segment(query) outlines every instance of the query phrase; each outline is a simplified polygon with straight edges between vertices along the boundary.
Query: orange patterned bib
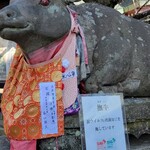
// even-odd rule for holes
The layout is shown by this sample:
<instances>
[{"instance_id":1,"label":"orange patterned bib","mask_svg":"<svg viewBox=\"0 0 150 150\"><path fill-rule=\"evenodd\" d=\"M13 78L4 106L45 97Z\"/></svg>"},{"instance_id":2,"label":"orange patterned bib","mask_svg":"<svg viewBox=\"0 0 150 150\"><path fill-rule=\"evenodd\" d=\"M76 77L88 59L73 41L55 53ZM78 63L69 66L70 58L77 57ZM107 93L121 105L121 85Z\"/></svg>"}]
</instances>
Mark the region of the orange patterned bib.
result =
<instances>
[{"instance_id":1,"label":"orange patterned bib","mask_svg":"<svg viewBox=\"0 0 150 150\"><path fill-rule=\"evenodd\" d=\"M76 69L75 53L76 43L76 35L78 27L72 15L71 16L71 22L72 24L71 29L61 48L57 53L51 60L40 63L41 64L30 65L26 62L20 48L18 46L11 65L9 74L6 81L2 98L2 102L1 106L4 119L4 126L5 132L8 138L16 140L28 140L37 139L60 136L64 134L64 108L67 108L72 105L75 101L77 97L78 92L77 85L77 77L68 78L62 82L62 64L63 60L67 59L70 63L67 69L66 68L66 73L71 73L69 72ZM40 96L39 83L43 82L55 82L56 88L57 115L58 133L56 134L42 134L42 127L40 105ZM66 89L62 92L63 87Z\"/></svg>"},{"instance_id":2,"label":"orange patterned bib","mask_svg":"<svg viewBox=\"0 0 150 150\"><path fill-rule=\"evenodd\" d=\"M60 136L64 134L64 108L62 98L62 62L61 58L52 61L39 66L31 66L26 63L19 47L18 47L16 51L6 83L4 89L2 100L2 110L4 117L4 126L5 132L8 138L12 139L21 140L25 140L38 139L50 137L55 137ZM57 107L58 129L58 134L42 134L41 116L40 105L39 82L56 82L56 93Z\"/></svg>"}]
</instances>

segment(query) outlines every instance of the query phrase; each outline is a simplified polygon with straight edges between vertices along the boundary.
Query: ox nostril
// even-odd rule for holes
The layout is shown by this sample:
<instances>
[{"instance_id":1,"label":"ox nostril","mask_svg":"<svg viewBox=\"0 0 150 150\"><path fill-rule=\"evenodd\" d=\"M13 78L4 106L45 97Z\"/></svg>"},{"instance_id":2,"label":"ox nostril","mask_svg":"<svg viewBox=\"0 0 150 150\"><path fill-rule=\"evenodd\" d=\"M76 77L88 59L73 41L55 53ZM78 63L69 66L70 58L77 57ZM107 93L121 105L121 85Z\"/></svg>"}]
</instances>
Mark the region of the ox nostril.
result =
<instances>
[{"instance_id":1,"label":"ox nostril","mask_svg":"<svg viewBox=\"0 0 150 150\"><path fill-rule=\"evenodd\" d=\"M13 15L11 13L7 13L7 17L11 17Z\"/></svg>"},{"instance_id":2,"label":"ox nostril","mask_svg":"<svg viewBox=\"0 0 150 150\"><path fill-rule=\"evenodd\" d=\"M13 11L6 11L5 13L6 17L11 18L13 18L15 16L15 12Z\"/></svg>"}]
</instances>

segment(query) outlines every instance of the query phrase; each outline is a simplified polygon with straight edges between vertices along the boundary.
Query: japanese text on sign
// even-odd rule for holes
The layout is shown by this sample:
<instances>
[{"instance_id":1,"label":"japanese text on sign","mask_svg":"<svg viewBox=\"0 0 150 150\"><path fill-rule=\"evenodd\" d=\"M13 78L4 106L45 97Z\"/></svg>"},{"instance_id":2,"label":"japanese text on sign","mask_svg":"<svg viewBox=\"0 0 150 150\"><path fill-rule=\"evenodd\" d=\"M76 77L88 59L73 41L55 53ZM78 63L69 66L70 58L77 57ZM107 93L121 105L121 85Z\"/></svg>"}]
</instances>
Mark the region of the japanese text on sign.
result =
<instances>
[{"instance_id":1,"label":"japanese text on sign","mask_svg":"<svg viewBox=\"0 0 150 150\"><path fill-rule=\"evenodd\" d=\"M125 150L127 149L126 142L124 124L122 108L121 99L121 95L117 94L118 95L97 95L99 94L91 96L87 95L86 97L85 95L81 97L82 111L83 118L84 124L84 132L85 136L86 150Z\"/></svg>"},{"instance_id":2,"label":"japanese text on sign","mask_svg":"<svg viewBox=\"0 0 150 150\"><path fill-rule=\"evenodd\" d=\"M64 73L63 73L62 77L64 81L65 80L71 78L77 77L77 73L76 69L73 69L68 71Z\"/></svg>"},{"instance_id":3,"label":"japanese text on sign","mask_svg":"<svg viewBox=\"0 0 150 150\"><path fill-rule=\"evenodd\" d=\"M58 133L58 128L57 111L56 96L55 83L56 82L43 82L39 84L40 88L40 99L41 111L42 127L42 133L45 134L54 134Z\"/></svg>"}]
</instances>

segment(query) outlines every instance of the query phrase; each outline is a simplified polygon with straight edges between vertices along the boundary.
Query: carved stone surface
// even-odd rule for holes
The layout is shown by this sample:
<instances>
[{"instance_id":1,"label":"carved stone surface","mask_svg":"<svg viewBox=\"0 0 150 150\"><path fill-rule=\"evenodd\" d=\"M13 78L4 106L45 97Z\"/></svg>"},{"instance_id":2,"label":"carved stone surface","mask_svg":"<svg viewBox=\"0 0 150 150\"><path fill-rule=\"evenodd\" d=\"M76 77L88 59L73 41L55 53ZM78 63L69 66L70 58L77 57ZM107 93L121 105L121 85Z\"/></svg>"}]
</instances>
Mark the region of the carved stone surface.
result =
<instances>
[{"instance_id":1,"label":"carved stone surface","mask_svg":"<svg viewBox=\"0 0 150 150\"><path fill-rule=\"evenodd\" d=\"M86 90L90 93L105 92L123 92L125 96L136 97L150 97L150 53L149 49L150 45L150 25L144 23L127 17L110 8L101 5L90 3L77 6L69 6L73 9L76 10L79 14L78 20L84 31L88 50L89 63L91 71L91 73L85 81ZM23 49L25 53L29 53L52 42L61 37L69 31L70 27L70 20L69 13L66 8L61 2L60 0L51 0L51 5L45 7L38 4L31 0L14 0L11 4L0 11L0 35L4 38L16 41ZM150 132L149 118L150 114L149 108L150 106L150 99L138 98L136 99L126 99L125 102L128 126L128 132L138 137L142 134ZM39 140L38 146L39 150L54 149L59 145L59 149L68 150L81 150L81 145L78 116L77 115L65 118L65 136L59 137L58 140L52 139Z\"/></svg>"},{"instance_id":2,"label":"carved stone surface","mask_svg":"<svg viewBox=\"0 0 150 150\"><path fill-rule=\"evenodd\" d=\"M142 136L138 139L132 136L130 136L130 150L150 150L150 135L145 134L145 135Z\"/></svg>"},{"instance_id":3,"label":"carved stone surface","mask_svg":"<svg viewBox=\"0 0 150 150\"><path fill-rule=\"evenodd\" d=\"M125 104L125 111L127 123L127 130L128 134L133 135L138 138L142 135L145 134L150 134L150 98L139 98L135 99L133 98L129 98L124 100ZM65 119L65 130L66 132L64 137L60 137L58 141L59 141L59 143L60 149L63 148L67 150L69 149L74 150L79 150L82 149L78 147L80 145L79 138L81 138L80 136L78 137L77 135L80 135L80 128L78 115L74 115L72 116L67 116ZM139 143L140 143L142 143L142 140L140 138L139 140L135 139L131 139L131 146L132 144L131 150L140 150L149 150L150 146L149 143L145 144L143 144L143 147L141 147ZM47 147L52 144L48 139L44 140L39 140L39 150L46 150L46 146ZM66 138L70 137L72 142L71 144L64 142L66 139L67 141L71 140ZM77 145L77 149L76 148L76 146L70 148L70 146L74 143L78 143ZM53 143L53 147L57 145L56 144L54 141ZM150 138L149 137L145 139L148 142ZM68 133L72 135L71 136L69 135L68 134ZM51 150L53 149L51 146ZM138 143L139 142L136 141L141 141Z\"/></svg>"},{"instance_id":4,"label":"carved stone surface","mask_svg":"<svg viewBox=\"0 0 150 150\"><path fill-rule=\"evenodd\" d=\"M148 135L150 132L150 98L128 98L124 100L125 104L125 112L127 124L128 129L128 133L133 135L137 137L139 137L143 134L147 133ZM67 116L65 119L65 128L79 128L79 120L78 115L73 115L75 116Z\"/></svg>"},{"instance_id":5,"label":"carved stone surface","mask_svg":"<svg viewBox=\"0 0 150 150\"><path fill-rule=\"evenodd\" d=\"M89 62L91 73L85 80L85 86L88 93L96 93L100 91L109 92L115 91L116 92L123 92L125 96L150 96L150 71L149 67L150 61L150 53L149 49L150 45L150 25L123 15L111 8L103 6L99 4L91 3L87 3L77 6L73 5L69 6L79 14L78 20L84 31L88 50ZM60 0L56 2L52 0L49 6L45 7L40 6L38 3L33 3L31 0L30 4L25 0L22 1L14 0L11 4L0 11L0 35L4 38L15 41L23 48L25 54L32 52L41 47L43 47L66 34L70 28L70 18L69 13Z\"/></svg>"},{"instance_id":6,"label":"carved stone surface","mask_svg":"<svg viewBox=\"0 0 150 150\"><path fill-rule=\"evenodd\" d=\"M114 7L116 4L121 2L121 0L83 0L84 2L88 2L89 3L90 2L99 3L103 5L109 6L110 7ZM78 2L81 0L62 0L67 4L69 4L74 2Z\"/></svg>"},{"instance_id":7,"label":"carved stone surface","mask_svg":"<svg viewBox=\"0 0 150 150\"><path fill-rule=\"evenodd\" d=\"M134 122L138 120L150 120L150 98L127 98L129 99L125 99L125 106L126 112L127 122L130 123Z\"/></svg>"},{"instance_id":8,"label":"carved stone surface","mask_svg":"<svg viewBox=\"0 0 150 150\"><path fill-rule=\"evenodd\" d=\"M133 99L135 98L131 98L129 99L125 99L125 109L127 121L128 125L127 124L128 129L128 133L132 134L138 138L143 134L148 133L146 134L150 134L150 98L141 98Z\"/></svg>"},{"instance_id":9,"label":"carved stone surface","mask_svg":"<svg viewBox=\"0 0 150 150\"><path fill-rule=\"evenodd\" d=\"M81 141L79 141L78 136L76 140L75 139L75 138L72 138L73 136L74 135L70 136L69 137L69 142L68 139L64 138L63 140L58 139L57 142L58 142L56 145L55 141L56 142L55 140L57 139L51 139L53 140L52 145L49 141L49 139L45 140L43 143L39 142L38 143L37 150L56 150L56 146L57 147L61 150L81 150L80 143L81 145ZM144 135L138 139L132 136L130 136L130 150L149 150L150 148L150 135ZM0 136L0 146L1 150L10 150L9 142L7 138L4 136ZM69 147L69 143L74 143L74 147L70 146ZM75 134L74 136L75 137Z\"/></svg>"},{"instance_id":10,"label":"carved stone surface","mask_svg":"<svg viewBox=\"0 0 150 150\"><path fill-rule=\"evenodd\" d=\"M137 138L139 138L143 135L146 134L150 134L150 98L128 98L124 100L125 104L125 111L127 123L127 130L128 134L133 135ZM57 145L58 145L60 149L65 150L69 150L67 149L74 150L80 150L81 148L81 137L79 121L78 114L71 116L66 116L65 119L65 135L61 137L60 137L56 140L55 138L49 139L38 140L38 150L48 150L48 149L52 150L54 149L55 150ZM2 122L1 120L0 127L0 135L4 135L4 132L2 126ZM133 150L134 148L136 146L133 146ZM145 149L140 149L143 150L147 150ZM1 138L4 139L4 137ZM4 142L9 142L7 141L6 141ZM132 145L137 145L135 144L134 144ZM132 140L131 141L134 143Z\"/></svg>"},{"instance_id":11,"label":"carved stone surface","mask_svg":"<svg viewBox=\"0 0 150 150\"><path fill-rule=\"evenodd\" d=\"M65 135L62 137L56 138L58 139L54 138L42 140L39 140L38 143L38 150L56 150L57 146L59 149L60 150L81 150L81 138L79 129L66 129L65 131Z\"/></svg>"},{"instance_id":12,"label":"carved stone surface","mask_svg":"<svg viewBox=\"0 0 150 150\"><path fill-rule=\"evenodd\" d=\"M9 140L5 137L7 136L2 135L4 136L0 136L0 149L3 150L10 150Z\"/></svg>"},{"instance_id":13,"label":"carved stone surface","mask_svg":"<svg viewBox=\"0 0 150 150\"><path fill-rule=\"evenodd\" d=\"M129 99L125 99L125 108L127 124L128 133L133 135L137 138L132 137L130 141L131 147L132 145L131 150L149 150L150 146L149 140L149 136L145 138L143 138L144 134L150 134L150 98L136 98L138 99L131 98L127 98ZM56 150L57 145L58 146L60 150L81 150L81 135L79 122L78 113L77 115L69 116L65 117L65 135L57 139L55 138L39 140L38 139L37 150ZM0 122L0 147L3 146L5 150L9 150L9 141L5 138L7 137L1 136L5 134L4 133L2 125L2 119Z\"/></svg>"}]
</instances>

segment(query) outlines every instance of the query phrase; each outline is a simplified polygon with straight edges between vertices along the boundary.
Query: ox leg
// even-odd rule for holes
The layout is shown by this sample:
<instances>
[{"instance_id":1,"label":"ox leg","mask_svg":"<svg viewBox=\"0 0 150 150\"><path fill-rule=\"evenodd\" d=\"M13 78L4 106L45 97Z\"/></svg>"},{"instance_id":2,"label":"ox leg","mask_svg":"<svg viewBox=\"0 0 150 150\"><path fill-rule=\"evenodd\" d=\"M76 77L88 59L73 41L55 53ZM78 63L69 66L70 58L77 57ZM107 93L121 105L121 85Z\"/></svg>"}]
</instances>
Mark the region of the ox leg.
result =
<instances>
[{"instance_id":1,"label":"ox leg","mask_svg":"<svg viewBox=\"0 0 150 150\"><path fill-rule=\"evenodd\" d=\"M120 83L124 81L128 78L129 73L132 60L132 50L131 52L132 47L130 45L126 45L126 47L123 47L123 41L119 43L117 43L114 41L111 40L114 38L110 38L112 39L108 41L99 41L96 47L95 47L92 61L93 65L93 69L90 75L85 82L85 85L87 92L92 93L96 93L101 90L108 91L113 91L117 92L118 87L118 83Z\"/></svg>"}]
</instances>

